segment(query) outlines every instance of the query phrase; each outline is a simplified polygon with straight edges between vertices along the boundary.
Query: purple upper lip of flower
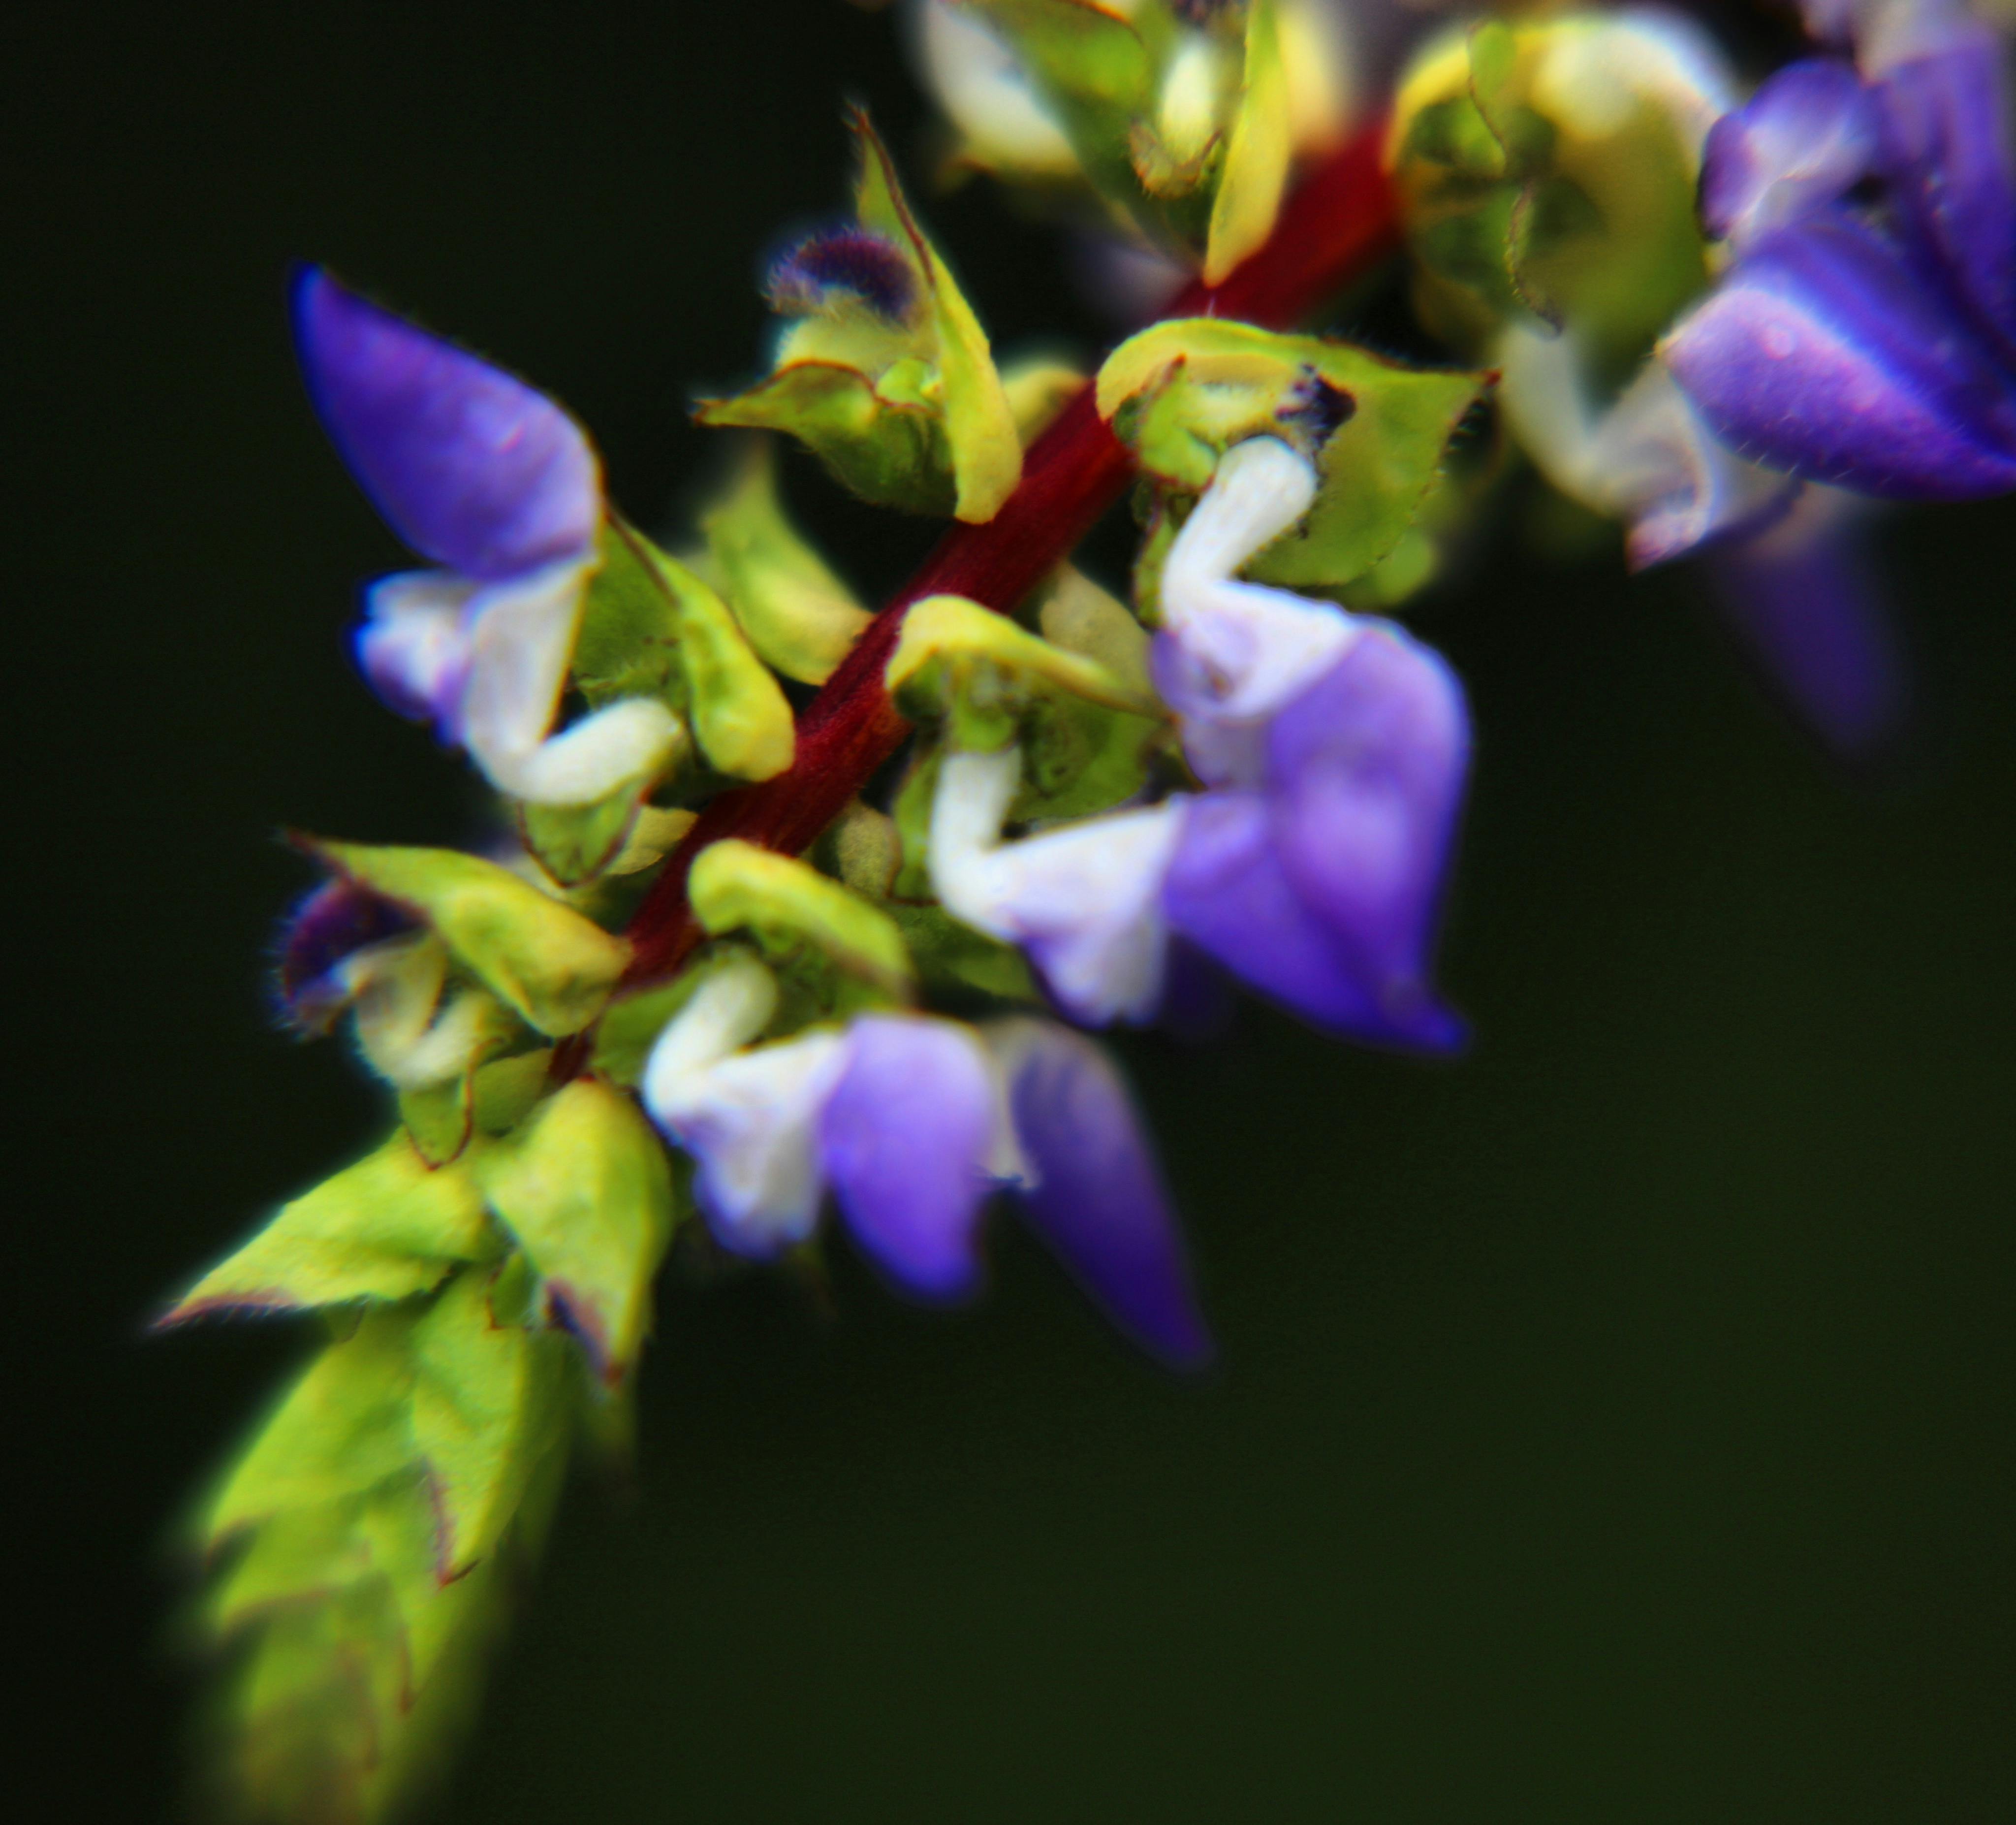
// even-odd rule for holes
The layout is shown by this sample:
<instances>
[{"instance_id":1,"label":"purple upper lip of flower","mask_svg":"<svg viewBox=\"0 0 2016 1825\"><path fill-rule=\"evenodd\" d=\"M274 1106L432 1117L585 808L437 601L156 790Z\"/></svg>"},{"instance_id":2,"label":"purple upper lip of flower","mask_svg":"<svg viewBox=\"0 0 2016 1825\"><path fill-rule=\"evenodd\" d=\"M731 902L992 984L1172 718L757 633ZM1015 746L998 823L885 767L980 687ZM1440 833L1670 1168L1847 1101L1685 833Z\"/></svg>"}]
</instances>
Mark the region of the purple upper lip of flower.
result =
<instances>
[{"instance_id":1,"label":"purple upper lip of flower","mask_svg":"<svg viewBox=\"0 0 2016 1825\"><path fill-rule=\"evenodd\" d=\"M1909 56L1862 76L1838 60L1809 60L1780 70L1710 133L1701 179L1704 216L1712 230L1731 235L1736 258L1721 285L1672 331L1661 348L1665 361L1719 435L1745 457L1802 477L1898 499L1966 499L2016 488L2016 191L2000 85L2000 47L1988 28L1956 14ZM1857 187L1874 182L1883 207L1874 212L1856 202Z\"/></svg>"},{"instance_id":2,"label":"purple upper lip of flower","mask_svg":"<svg viewBox=\"0 0 2016 1825\"><path fill-rule=\"evenodd\" d=\"M804 314L826 308L837 293L857 298L876 314L893 323L907 317L916 300L916 284L913 269L900 249L882 236L863 229L847 227L813 234L790 249L771 269L765 288L772 305L779 311Z\"/></svg>"},{"instance_id":3,"label":"purple upper lip of flower","mask_svg":"<svg viewBox=\"0 0 2016 1825\"><path fill-rule=\"evenodd\" d=\"M299 269L292 286L297 347L312 399L334 443L387 522L416 552L469 578L488 581L520 575L592 548L603 513L599 464L583 431L558 405L523 381L358 296L318 266Z\"/></svg>"}]
</instances>

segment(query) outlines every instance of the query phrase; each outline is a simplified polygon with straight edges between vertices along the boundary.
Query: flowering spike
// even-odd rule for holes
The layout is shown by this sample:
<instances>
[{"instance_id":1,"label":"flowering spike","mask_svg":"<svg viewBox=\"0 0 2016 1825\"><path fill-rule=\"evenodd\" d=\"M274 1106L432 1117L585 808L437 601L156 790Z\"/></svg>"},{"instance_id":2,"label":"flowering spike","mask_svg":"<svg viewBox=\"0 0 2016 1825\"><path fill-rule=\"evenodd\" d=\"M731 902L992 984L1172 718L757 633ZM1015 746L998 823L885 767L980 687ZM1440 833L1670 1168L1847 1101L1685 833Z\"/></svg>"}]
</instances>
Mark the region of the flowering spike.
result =
<instances>
[{"instance_id":1,"label":"flowering spike","mask_svg":"<svg viewBox=\"0 0 2016 1825\"><path fill-rule=\"evenodd\" d=\"M305 268L293 281L296 342L316 408L346 460L392 527L419 553L466 575L486 580L513 577L560 560L578 557L592 547L602 512L599 464L582 431L558 406L519 380L359 297L320 268Z\"/></svg>"}]
</instances>

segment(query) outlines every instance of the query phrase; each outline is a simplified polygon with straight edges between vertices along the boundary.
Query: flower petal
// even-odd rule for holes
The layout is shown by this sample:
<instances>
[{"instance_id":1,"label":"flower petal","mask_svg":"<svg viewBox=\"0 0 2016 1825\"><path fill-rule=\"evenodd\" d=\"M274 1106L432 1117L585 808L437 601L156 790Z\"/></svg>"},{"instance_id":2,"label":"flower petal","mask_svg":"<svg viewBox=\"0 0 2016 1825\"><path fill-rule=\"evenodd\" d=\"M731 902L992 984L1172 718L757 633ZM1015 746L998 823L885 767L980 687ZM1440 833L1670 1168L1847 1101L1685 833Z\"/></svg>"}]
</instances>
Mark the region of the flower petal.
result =
<instances>
[{"instance_id":1,"label":"flower petal","mask_svg":"<svg viewBox=\"0 0 2016 1825\"><path fill-rule=\"evenodd\" d=\"M460 743L460 705L472 651L463 619L475 586L450 572L405 572L382 579L366 592L366 619L355 636L358 665L374 691L389 708L413 721L433 722L444 740Z\"/></svg>"},{"instance_id":2,"label":"flower petal","mask_svg":"<svg viewBox=\"0 0 2016 1825\"><path fill-rule=\"evenodd\" d=\"M847 1065L819 1119L820 1155L843 1216L857 1240L903 1287L921 1297L942 1300L963 1297L976 1289L981 1272L975 1243L983 1203L990 1188L987 1167L995 1151L996 1102L989 1066L975 1035L956 1023L927 1018L870 1015L857 1018L848 1028Z\"/></svg>"},{"instance_id":3,"label":"flower petal","mask_svg":"<svg viewBox=\"0 0 2016 1825\"><path fill-rule=\"evenodd\" d=\"M1745 457L1809 478L1897 498L1964 499L2016 488L2016 381L2000 372L1957 316L1942 305L1896 249L1841 211L1830 211L1760 239L1712 296L1683 319L1661 345L1661 355L1716 432Z\"/></svg>"},{"instance_id":4,"label":"flower petal","mask_svg":"<svg viewBox=\"0 0 2016 1825\"><path fill-rule=\"evenodd\" d=\"M1013 1121L1037 1181L1017 1194L1026 1221L1118 1327L1163 1362L1179 1368L1201 1365L1211 1354L1211 1341L1195 1302L1177 1225L1130 1097L1113 1065L1096 1042L1067 1028L1029 1019L1004 1021L987 1033L1008 1077Z\"/></svg>"},{"instance_id":5,"label":"flower petal","mask_svg":"<svg viewBox=\"0 0 2016 1825\"><path fill-rule=\"evenodd\" d=\"M1269 738L1275 844L1294 891L1322 920L1373 997L1387 1037L1438 1049L1460 1042L1461 1023L1438 1002L1428 986L1429 964L1467 779L1470 745L1467 713L1460 685L1442 658L1391 623L1368 620L1345 658L1275 719Z\"/></svg>"},{"instance_id":6,"label":"flower petal","mask_svg":"<svg viewBox=\"0 0 2016 1825\"><path fill-rule=\"evenodd\" d=\"M1769 229L1791 225L1842 197L1874 168L1879 147L1875 103L1850 65L1834 59L1809 59L1789 65L1771 76L1744 106L1723 117L1709 132L1705 149L1700 194L1701 218L1710 234L1741 247Z\"/></svg>"},{"instance_id":7,"label":"flower petal","mask_svg":"<svg viewBox=\"0 0 2016 1825\"><path fill-rule=\"evenodd\" d=\"M457 572L484 580L508 577L591 550L603 514L599 463L583 432L563 409L525 383L357 296L319 267L301 272L293 287L293 317L298 349L315 405L340 453L387 521L419 553Z\"/></svg>"},{"instance_id":8,"label":"flower petal","mask_svg":"<svg viewBox=\"0 0 2016 1825\"><path fill-rule=\"evenodd\" d=\"M1875 92L1883 117L1887 166L1894 194L1983 328L2000 344L2005 361L2016 365L2016 186L2001 43L1990 27L1957 14L1939 31L1938 48L1886 68Z\"/></svg>"},{"instance_id":9,"label":"flower petal","mask_svg":"<svg viewBox=\"0 0 2016 1825\"><path fill-rule=\"evenodd\" d=\"M1382 1015L1375 990L1288 879L1276 849L1273 810L1264 796L1255 792L1214 792L1193 801L1187 808L1182 840L1164 889L1164 907L1172 929L1245 983L1316 1026L1338 1033L1385 1042L1397 1038Z\"/></svg>"},{"instance_id":10,"label":"flower petal","mask_svg":"<svg viewBox=\"0 0 2016 1825\"><path fill-rule=\"evenodd\" d=\"M1838 756L1856 760L1877 753L1900 734L1908 711L1908 690L1897 632L1872 573L1854 509L1863 504L1828 490L1812 488L1789 518L1758 537L1719 546L1709 560L1726 619L1787 705Z\"/></svg>"}]
</instances>

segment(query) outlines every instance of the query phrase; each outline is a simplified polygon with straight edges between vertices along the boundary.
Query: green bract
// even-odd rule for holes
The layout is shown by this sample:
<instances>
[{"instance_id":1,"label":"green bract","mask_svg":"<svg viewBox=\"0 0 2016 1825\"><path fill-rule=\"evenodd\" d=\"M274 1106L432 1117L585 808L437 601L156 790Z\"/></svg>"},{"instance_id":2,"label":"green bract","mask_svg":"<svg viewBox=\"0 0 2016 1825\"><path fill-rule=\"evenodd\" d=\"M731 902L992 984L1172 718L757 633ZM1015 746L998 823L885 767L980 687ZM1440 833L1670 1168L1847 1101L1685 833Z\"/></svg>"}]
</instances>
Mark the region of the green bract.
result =
<instances>
[{"instance_id":1,"label":"green bract","mask_svg":"<svg viewBox=\"0 0 2016 1825\"><path fill-rule=\"evenodd\" d=\"M761 658L784 676L805 683L823 683L844 656L872 617L787 519L777 496L774 442L766 436L750 438L748 450L728 491L702 515L700 524L711 561L736 619Z\"/></svg>"},{"instance_id":2,"label":"green bract","mask_svg":"<svg viewBox=\"0 0 2016 1825\"><path fill-rule=\"evenodd\" d=\"M547 1302L580 1341L606 1380L619 1381L632 1367L648 1325L650 1283L673 1231L672 1179L663 1148L633 1102L592 1079L578 1079L539 1105L522 1130L484 1152L477 1169L484 1193L541 1281Z\"/></svg>"},{"instance_id":3,"label":"green bract","mask_svg":"<svg viewBox=\"0 0 2016 1825\"><path fill-rule=\"evenodd\" d=\"M702 423L783 431L804 441L850 489L880 503L979 523L992 518L1013 491L1021 474L1021 445L1011 409L979 323L902 197L889 155L864 116L857 113L853 123L862 157L855 201L859 228L882 243L909 275L911 298L895 310L838 290L783 333L771 376L733 399L701 401L697 413Z\"/></svg>"},{"instance_id":4,"label":"green bract","mask_svg":"<svg viewBox=\"0 0 2016 1825\"><path fill-rule=\"evenodd\" d=\"M589 590L574 657L574 679L593 708L627 695L657 694L689 723L702 754L718 771L747 780L772 778L791 764L794 736L790 708L776 683L720 596L695 572L657 548L632 528L617 521L603 536L604 561Z\"/></svg>"},{"instance_id":5,"label":"green bract","mask_svg":"<svg viewBox=\"0 0 2016 1825\"><path fill-rule=\"evenodd\" d=\"M1495 21L1443 35L1418 56L1397 95L1389 146L1407 239L1417 263L1417 302L1425 319L1446 335L1481 350L1507 319L1538 318L1555 329L1571 323L1600 357L1627 371L1679 308L1707 283L1705 251L1694 215L1699 137L1712 112L1682 81L1673 59L1636 48L1632 27L1597 14L1514 26Z\"/></svg>"},{"instance_id":6,"label":"green bract","mask_svg":"<svg viewBox=\"0 0 2016 1825\"><path fill-rule=\"evenodd\" d=\"M1302 524L1269 548L1247 570L1261 581L1337 590L1362 579L1395 552L1435 487L1451 435L1491 381L1485 373L1410 370L1352 346L1312 336L1277 334L1233 321L1201 318L1169 320L1143 331L1116 348L1098 375L1097 402L1162 495L1194 495L1207 486L1225 449L1253 436L1276 436L1305 450L1319 471L1319 497ZM1152 614L1161 556L1172 523L1164 514L1144 552L1140 605Z\"/></svg>"},{"instance_id":7,"label":"green bract","mask_svg":"<svg viewBox=\"0 0 2016 1825\"><path fill-rule=\"evenodd\" d=\"M301 839L302 846L333 870L410 911L437 933L458 963L541 1032L556 1037L579 1031L596 1017L628 959L628 945L503 867L459 852L423 848L379 847Z\"/></svg>"},{"instance_id":8,"label":"green bract","mask_svg":"<svg viewBox=\"0 0 2016 1825\"><path fill-rule=\"evenodd\" d=\"M199 1280L161 1321L164 1325L226 1310L286 1311L363 1300L398 1300L433 1289L459 1263L482 1260L495 1253L499 1245L474 1180L463 1166L430 1168L405 1133L396 1132L382 1147L286 1206L250 1241Z\"/></svg>"},{"instance_id":9,"label":"green bract","mask_svg":"<svg viewBox=\"0 0 2016 1825\"><path fill-rule=\"evenodd\" d=\"M812 953L841 972L895 999L908 1000L914 990L913 972L900 934L886 915L850 889L805 864L736 839L711 844L695 860L688 886L694 917L711 934L747 930L769 954L782 958Z\"/></svg>"},{"instance_id":10,"label":"green bract","mask_svg":"<svg viewBox=\"0 0 2016 1825\"><path fill-rule=\"evenodd\" d=\"M1265 240L1272 229L1288 178L1292 145L1288 88L1274 0L1179 16L1177 9L1156 0L1121 12L1091 0L974 0L974 8L1009 45L1075 152L1084 177L1113 207L1158 242L1200 252L1205 282L1215 284Z\"/></svg>"},{"instance_id":11,"label":"green bract","mask_svg":"<svg viewBox=\"0 0 2016 1825\"><path fill-rule=\"evenodd\" d=\"M347 1337L326 1346L280 1402L214 1494L199 1528L203 1548L232 1556L204 1601L205 1625L243 1647L215 1726L239 1786L284 1816L371 1817L412 1779L466 1700L477 1657L501 1618L500 1554L535 1545L555 1491L567 1430L570 1372L565 1340L531 1333L498 1308L498 1283L483 1269L463 1269L435 1297L374 1309Z\"/></svg>"}]
</instances>

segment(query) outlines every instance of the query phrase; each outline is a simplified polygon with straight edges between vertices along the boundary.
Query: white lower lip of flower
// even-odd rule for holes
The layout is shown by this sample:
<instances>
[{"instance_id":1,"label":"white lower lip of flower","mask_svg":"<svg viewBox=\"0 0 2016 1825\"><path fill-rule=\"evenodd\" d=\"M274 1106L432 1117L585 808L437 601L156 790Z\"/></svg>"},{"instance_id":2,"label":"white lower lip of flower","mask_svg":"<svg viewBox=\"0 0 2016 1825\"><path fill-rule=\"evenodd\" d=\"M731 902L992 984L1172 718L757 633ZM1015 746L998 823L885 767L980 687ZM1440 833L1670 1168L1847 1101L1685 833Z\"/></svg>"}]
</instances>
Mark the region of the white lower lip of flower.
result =
<instances>
[{"instance_id":1,"label":"white lower lip of flower","mask_svg":"<svg viewBox=\"0 0 2016 1825\"><path fill-rule=\"evenodd\" d=\"M1499 399L1510 432L1553 485L1595 511L1632 522L1632 556L1639 563L1674 555L1761 512L1789 485L1784 475L1746 462L1713 436L1663 362L1654 356L1600 418L1590 406L1580 344L1571 332L1552 337L1521 326L1512 326L1499 340Z\"/></svg>"},{"instance_id":2,"label":"white lower lip of flower","mask_svg":"<svg viewBox=\"0 0 2016 1825\"><path fill-rule=\"evenodd\" d=\"M353 953L341 966L342 978L354 1001L354 1030L358 1045L373 1068L398 1089L419 1091L462 1076L472 1063L485 1028L484 998L479 991L467 989L441 1009L440 1004L448 963L446 947L429 932L388 940Z\"/></svg>"},{"instance_id":3,"label":"white lower lip of flower","mask_svg":"<svg viewBox=\"0 0 2016 1825\"><path fill-rule=\"evenodd\" d=\"M943 0L926 0L918 10L916 46L927 84L978 160L1027 171L1068 175L1078 171L1078 159L1067 135L1042 105L1009 47L977 20Z\"/></svg>"},{"instance_id":4,"label":"white lower lip of flower","mask_svg":"<svg viewBox=\"0 0 2016 1825\"><path fill-rule=\"evenodd\" d=\"M1313 465L1277 438L1256 437L1225 453L1212 481L1172 545L1162 577L1161 603L1165 629L1197 669L1210 680L1215 703L1207 720L1263 722L1335 663L1357 633L1352 619L1336 606L1276 589L1233 580L1234 573L1302 517L1315 500L1318 479Z\"/></svg>"},{"instance_id":5,"label":"white lower lip of flower","mask_svg":"<svg viewBox=\"0 0 2016 1825\"><path fill-rule=\"evenodd\" d=\"M683 1095L685 1084L753 1041L773 1016L778 992L772 973L754 957L740 954L708 972L655 1042L640 1081L640 1095L646 1109L657 1116L661 1102L672 1105Z\"/></svg>"},{"instance_id":6,"label":"white lower lip of flower","mask_svg":"<svg viewBox=\"0 0 2016 1825\"><path fill-rule=\"evenodd\" d=\"M389 683L408 705L426 708L438 718L451 710L470 656L470 643L463 626L464 611L476 587L462 578L441 571L394 574L379 581L367 593L367 621L358 647L366 674L382 691Z\"/></svg>"},{"instance_id":7,"label":"white lower lip of flower","mask_svg":"<svg viewBox=\"0 0 2016 1825\"><path fill-rule=\"evenodd\" d=\"M1569 124L1590 138L1600 138L1622 129L1635 108L1650 103L1667 114L1688 150L1697 157L1710 127L1735 105L1735 86L1729 65L1715 42L1689 19L1661 7L1631 8L1553 35L1532 81L1533 105L1543 116Z\"/></svg>"},{"instance_id":8,"label":"white lower lip of flower","mask_svg":"<svg viewBox=\"0 0 2016 1825\"><path fill-rule=\"evenodd\" d=\"M1000 828L1019 780L1020 753L1012 748L994 754L952 754L942 761L929 836L933 885L948 911L977 929L1031 951L1053 993L1076 1017L1096 1023L1144 1016L1154 1009L1161 986L1167 932L1160 914L1160 892L1180 835L1182 801L1098 817L1011 843L1000 842Z\"/></svg>"},{"instance_id":9,"label":"white lower lip of flower","mask_svg":"<svg viewBox=\"0 0 2016 1825\"><path fill-rule=\"evenodd\" d=\"M823 1188L818 1145L819 1117L846 1067L847 1046L844 1035L828 1030L737 1052L711 1066L688 1072L669 1087L661 1081L650 1105L653 1115L699 1163L707 1211L725 1243L754 1253L769 1253L807 1239L815 1225Z\"/></svg>"},{"instance_id":10,"label":"white lower lip of flower","mask_svg":"<svg viewBox=\"0 0 2016 1825\"><path fill-rule=\"evenodd\" d=\"M602 799L628 782L653 777L662 772L685 741L684 727L664 704L654 699L629 698L614 703L524 752L496 752L479 756L494 784L510 795L526 802L557 806L586 805Z\"/></svg>"}]
</instances>

